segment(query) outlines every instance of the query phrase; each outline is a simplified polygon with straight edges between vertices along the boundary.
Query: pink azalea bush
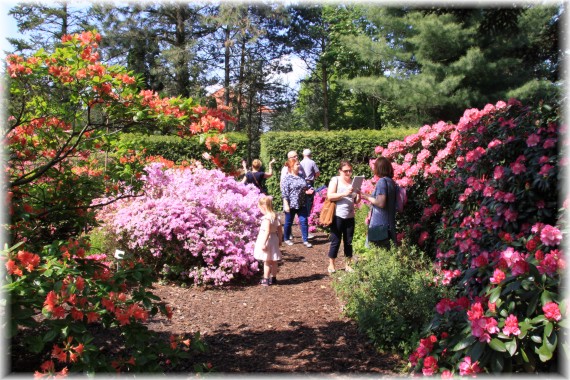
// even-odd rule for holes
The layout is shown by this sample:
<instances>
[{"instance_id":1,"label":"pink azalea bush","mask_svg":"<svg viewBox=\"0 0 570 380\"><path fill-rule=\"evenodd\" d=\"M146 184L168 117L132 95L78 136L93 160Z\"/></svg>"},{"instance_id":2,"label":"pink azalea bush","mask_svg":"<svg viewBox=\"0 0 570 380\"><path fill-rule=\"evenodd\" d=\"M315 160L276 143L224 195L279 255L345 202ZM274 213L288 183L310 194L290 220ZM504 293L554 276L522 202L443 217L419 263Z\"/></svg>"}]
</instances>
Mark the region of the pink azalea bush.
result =
<instances>
[{"instance_id":1,"label":"pink azalea bush","mask_svg":"<svg viewBox=\"0 0 570 380\"><path fill-rule=\"evenodd\" d=\"M561 160L558 145L561 128L556 110L542 105L536 108L525 107L516 100L486 106L483 110L467 109L457 125L442 122L422 127L418 133L376 149L376 153L393 159L396 182L408 189L408 204L404 213L399 218L399 230L405 241L419 246L433 258L438 274L433 283L448 289L455 296L440 300L426 336L409 358L413 370L431 376L441 373L446 378L454 375L471 376L481 372L529 372L550 370L558 364L557 349L562 333L560 324L566 316L566 307L559 292L565 261L561 244L563 236L559 222L559 199L558 164Z\"/></svg>"},{"instance_id":2,"label":"pink azalea bush","mask_svg":"<svg viewBox=\"0 0 570 380\"><path fill-rule=\"evenodd\" d=\"M256 206L260 193L251 186L242 184L218 170L208 170L200 167L174 168L167 169L164 163L151 163L145 169L147 174L143 176L145 196L119 200L99 214L108 228L112 228L118 236L119 244L129 252L140 257L167 278L179 280L189 280L196 284L207 284L222 285L238 277L249 278L258 271L258 263L253 257L253 247L258 233L261 214Z\"/></svg>"}]
</instances>

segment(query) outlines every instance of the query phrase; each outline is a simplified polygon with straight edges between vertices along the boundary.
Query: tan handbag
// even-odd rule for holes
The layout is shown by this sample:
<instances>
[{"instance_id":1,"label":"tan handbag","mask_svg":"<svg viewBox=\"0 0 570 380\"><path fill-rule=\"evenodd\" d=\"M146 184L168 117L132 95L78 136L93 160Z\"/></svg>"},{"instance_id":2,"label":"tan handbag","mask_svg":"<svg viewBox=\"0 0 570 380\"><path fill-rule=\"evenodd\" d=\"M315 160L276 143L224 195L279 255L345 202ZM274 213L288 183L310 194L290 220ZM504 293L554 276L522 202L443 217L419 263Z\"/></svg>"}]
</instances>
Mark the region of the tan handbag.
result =
<instances>
[{"instance_id":1,"label":"tan handbag","mask_svg":"<svg viewBox=\"0 0 570 380\"><path fill-rule=\"evenodd\" d=\"M336 203L332 201L331 201L327 198L323 204L319 217L319 224L326 227L331 225L333 221L335 213Z\"/></svg>"},{"instance_id":2,"label":"tan handbag","mask_svg":"<svg viewBox=\"0 0 570 380\"><path fill-rule=\"evenodd\" d=\"M331 225L334 219L335 214L336 204L335 202L330 200L327 198L323 204L323 206L319 215L319 224L323 226L327 227ZM338 179L337 181L337 187L338 185Z\"/></svg>"}]
</instances>

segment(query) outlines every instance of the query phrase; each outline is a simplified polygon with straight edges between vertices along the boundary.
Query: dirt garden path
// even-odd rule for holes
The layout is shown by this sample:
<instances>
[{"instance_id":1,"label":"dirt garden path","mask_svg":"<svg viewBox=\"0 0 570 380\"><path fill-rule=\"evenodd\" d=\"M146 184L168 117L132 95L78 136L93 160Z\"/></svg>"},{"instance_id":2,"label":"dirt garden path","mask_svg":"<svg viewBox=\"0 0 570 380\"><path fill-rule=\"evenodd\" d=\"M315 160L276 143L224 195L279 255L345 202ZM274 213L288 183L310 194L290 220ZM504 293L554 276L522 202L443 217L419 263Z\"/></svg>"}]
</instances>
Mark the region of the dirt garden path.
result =
<instances>
[{"instance_id":1,"label":"dirt garden path","mask_svg":"<svg viewBox=\"0 0 570 380\"><path fill-rule=\"evenodd\" d=\"M359 333L354 322L342 316L342 307L330 285L332 280L327 271L328 236L323 233L316 233L312 241L314 248L307 248L302 245L298 227L294 226L293 233L295 237L293 246L282 245L283 258L278 277L278 285L263 287L258 284L258 280L249 284L213 289L185 288L157 284L154 292L175 308L171 322L165 318L153 320L149 327L155 331L177 334L186 334L200 332L210 351L198 360L202 362L211 362L217 373L322 373L369 374L396 376L403 363L398 356L377 353L364 334ZM341 258L338 268L345 267ZM344 271L337 271L337 275L343 275ZM187 371L192 371L190 362Z\"/></svg>"}]
</instances>

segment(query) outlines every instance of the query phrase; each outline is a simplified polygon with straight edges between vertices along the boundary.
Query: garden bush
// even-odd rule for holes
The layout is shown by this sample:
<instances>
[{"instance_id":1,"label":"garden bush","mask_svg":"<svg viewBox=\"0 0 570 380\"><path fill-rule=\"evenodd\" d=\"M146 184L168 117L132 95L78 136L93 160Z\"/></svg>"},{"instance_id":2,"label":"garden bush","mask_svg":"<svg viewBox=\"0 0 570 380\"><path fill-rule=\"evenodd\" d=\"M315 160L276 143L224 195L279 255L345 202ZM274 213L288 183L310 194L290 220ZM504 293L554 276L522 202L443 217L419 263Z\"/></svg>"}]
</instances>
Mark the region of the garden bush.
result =
<instances>
[{"instance_id":1,"label":"garden bush","mask_svg":"<svg viewBox=\"0 0 570 380\"><path fill-rule=\"evenodd\" d=\"M432 321L426 328L427 333L409 359L413 370L428 375L471 375L481 372L539 372L560 370L562 352L558 348L564 332L561 328L565 321L566 305L560 293L561 278L565 264L561 246L562 234L559 222L559 164L564 162L558 149L560 130L558 109L544 104L525 106L515 100L485 106L483 110L467 109L457 125L439 123L421 128L417 134L376 149L376 153L391 158L395 163L395 180L408 189L409 203L400 220L400 236L416 244L434 259L438 274L434 280L436 284L453 292L453 296L439 301Z\"/></svg>"},{"instance_id":2,"label":"garden bush","mask_svg":"<svg viewBox=\"0 0 570 380\"><path fill-rule=\"evenodd\" d=\"M144 196L120 200L103 209L99 216L102 222L118 236L118 245L163 275L165 279L188 281L198 284L209 284L220 285L238 278L249 278L258 271L258 263L253 257L253 248L259 227L260 212L256 206L261 193L253 186L240 183L218 170L210 170L198 167L169 168L163 163L152 163L145 168L146 175L142 176Z\"/></svg>"},{"instance_id":3,"label":"garden bush","mask_svg":"<svg viewBox=\"0 0 570 380\"><path fill-rule=\"evenodd\" d=\"M359 327L379 349L404 353L410 353L419 339L422 328L431 318L433 309L441 292L432 282L434 273L430 263L417 248L408 246L399 247L386 250L377 248L364 249L363 236L359 235L355 244L355 250L359 251L358 260L352 273L345 273L333 282L333 288L344 303L344 313L358 322Z\"/></svg>"}]
</instances>

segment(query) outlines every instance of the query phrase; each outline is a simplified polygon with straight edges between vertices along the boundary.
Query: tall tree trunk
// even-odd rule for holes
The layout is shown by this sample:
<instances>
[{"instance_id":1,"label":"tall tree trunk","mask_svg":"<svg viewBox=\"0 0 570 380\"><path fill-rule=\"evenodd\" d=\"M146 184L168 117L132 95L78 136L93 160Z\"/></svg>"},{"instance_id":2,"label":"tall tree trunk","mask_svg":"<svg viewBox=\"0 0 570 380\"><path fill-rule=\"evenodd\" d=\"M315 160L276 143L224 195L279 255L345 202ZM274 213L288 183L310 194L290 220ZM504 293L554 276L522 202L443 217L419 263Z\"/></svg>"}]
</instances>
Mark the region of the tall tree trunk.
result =
<instances>
[{"instance_id":1,"label":"tall tree trunk","mask_svg":"<svg viewBox=\"0 0 570 380\"><path fill-rule=\"evenodd\" d=\"M241 44L241 53L239 70L237 90L237 100L236 98L237 106L237 118L236 131L241 131L242 126L241 116L242 112L243 84L245 75L246 45L246 41L245 37L242 37Z\"/></svg>"},{"instance_id":2,"label":"tall tree trunk","mask_svg":"<svg viewBox=\"0 0 570 380\"><path fill-rule=\"evenodd\" d=\"M326 63L322 63L322 80L323 102L323 127L325 131L329 131L329 112L328 89L328 72Z\"/></svg>"},{"instance_id":3,"label":"tall tree trunk","mask_svg":"<svg viewBox=\"0 0 570 380\"><path fill-rule=\"evenodd\" d=\"M231 41L230 40L230 33L231 31L229 26L226 26L225 33L225 40L224 45L225 43L224 66L224 104L227 108L230 103L230 45ZM228 121L224 121L225 130L228 130Z\"/></svg>"},{"instance_id":4,"label":"tall tree trunk","mask_svg":"<svg viewBox=\"0 0 570 380\"><path fill-rule=\"evenodd\" d=\"M66 2L63 2L62 5L63 9L62 16L62 20L61 37L68 34L68 7Z\"/></svg>"},{"instance_id":5,"label":"tall tree trunk","mask_svg":"<svg viewBox=\"0 0 570 380\"><path fill-rule=\"evenodd\" d=\"M189 85L188 62L186 48L186 37L184 25L186 18L185 4L181 3L176 8L176 30L175 34L176 46L179 50L179 55L176 61L176 83L177 95L184 97L189 97Z\"/></svg>"}]
</instances>

